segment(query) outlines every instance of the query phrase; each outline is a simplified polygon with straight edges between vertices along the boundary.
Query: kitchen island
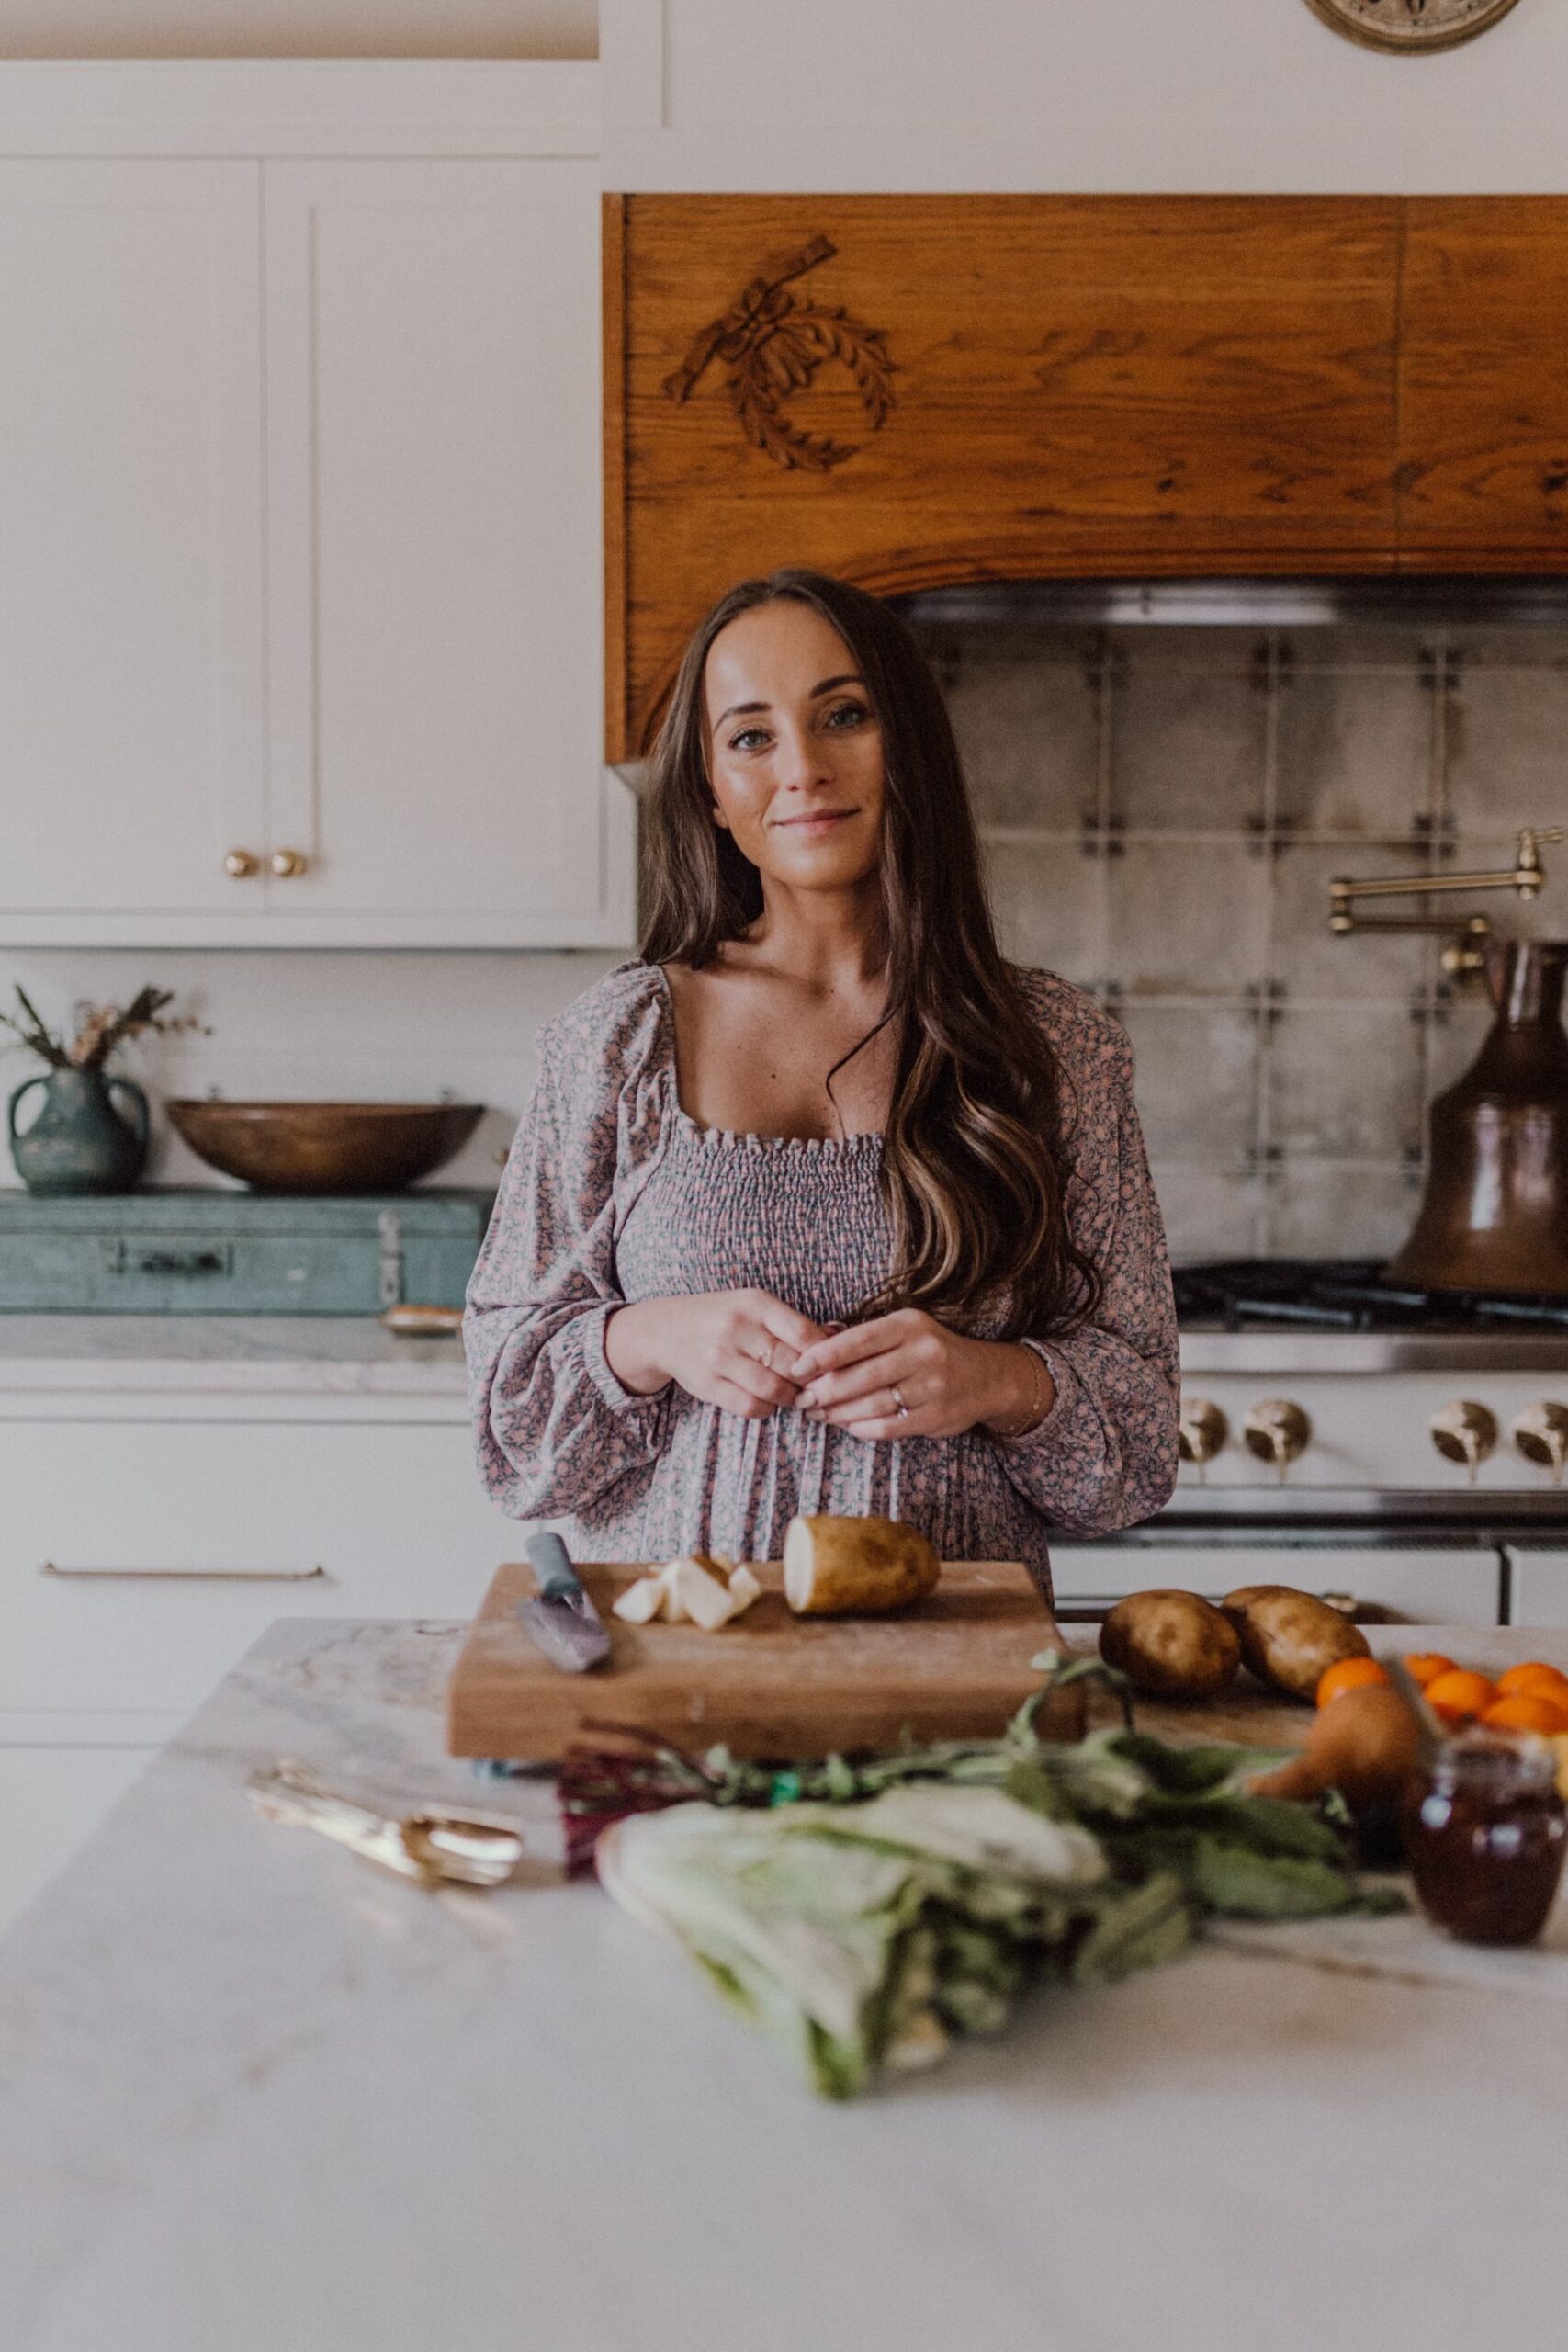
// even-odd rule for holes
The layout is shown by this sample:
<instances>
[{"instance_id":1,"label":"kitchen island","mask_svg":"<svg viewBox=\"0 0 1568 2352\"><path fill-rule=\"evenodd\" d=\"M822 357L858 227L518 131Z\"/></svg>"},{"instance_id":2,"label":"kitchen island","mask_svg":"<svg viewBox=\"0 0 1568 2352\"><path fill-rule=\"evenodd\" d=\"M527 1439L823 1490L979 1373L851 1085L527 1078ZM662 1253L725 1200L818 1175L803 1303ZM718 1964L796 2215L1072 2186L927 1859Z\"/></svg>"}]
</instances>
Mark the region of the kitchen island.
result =
<instances>
[{"instance_id":1,"label":"kitchen island","mask_svg":"<svg viewBox=\"0 0 1568 2352\"><path fill-rule=\"evenodd\" d=\"M1079 2352L1289 2352L1328 2345L1420 2352L1483 2342L1542 2352L1564 2327L1562 2157L1568 2107L1568 1929L1560 1905L1545 1952L1492 1955L1428 1982L1413 1921L1250 1931L1109 1990L1036 1996L1005 2035L848 2109L820 2106L708 1996L689 1966L586 1884L559 1884L542 1791L476 1781L440 1753L440 1702L461 1629L446 1623L311 1621L275 1623L0 1948L0 2344L18 2352L941 2352L1017 2344ZM284 1755L394 1797L456 1800L517 1814L539 1859L522 1883L489 1895L408 1887L311 1835L257 1818L243 1793L248 1772ZM1452 1636L1481 1659L1518 1634Z\"/></svg>"}]
</instances>

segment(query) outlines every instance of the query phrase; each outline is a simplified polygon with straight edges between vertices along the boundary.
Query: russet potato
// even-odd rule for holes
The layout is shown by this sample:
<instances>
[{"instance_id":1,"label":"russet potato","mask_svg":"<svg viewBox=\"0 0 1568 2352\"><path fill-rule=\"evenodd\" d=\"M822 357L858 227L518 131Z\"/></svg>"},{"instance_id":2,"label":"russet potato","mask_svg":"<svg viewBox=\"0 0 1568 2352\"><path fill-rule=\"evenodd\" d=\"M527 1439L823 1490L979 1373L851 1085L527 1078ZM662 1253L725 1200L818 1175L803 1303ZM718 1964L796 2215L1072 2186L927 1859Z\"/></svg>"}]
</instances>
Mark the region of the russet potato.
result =
<instances>
[{"instance_id":1,"label":"russet potato","mask_svg":"<svg viewBox=\"0 0 1568 2352\"><path fill-rule=\"evenodd\" d=\"M878 1613L908 1605L936 1588L942 1566L931 1544L911 1526L880 1518L814 1515L795 1517L787 1527L784 1547L784 1592L788 1606L798 1614Z\"/></svg>"},{"instance_id":2,"label":"russet potato","mask_svg":"<svg viewBox=\"0 0 1568 2352\"><path fill-rule=\"evenodd\" d=\"M1180 1589L1156 1589L1124 1598L1110 1611L1101 1629L1099 1646L1105 1662L1125 1674L1135 1689L1152 1697L1203 1699L1216 1695L1235 1675L1241 1657L1238 1636L1223 1613L1198 1595Z\"/></svg>"},{"instance_id":3,"label":"russet potato","mask_svg":"<svg viewBox=\"0 0 1568 2352\"><path fill-rule=\"evenodd\" d=\"M1239 1636L1242 1660L1255 1676L1298 1699L1312 1701L1324 1671L1341 1659L1371 1655L1365 1635L1345 1614L1316 1596L1289 1587L1243 1587L1226 1596L1221 1607Z\"/></svg>"}]
</instances>

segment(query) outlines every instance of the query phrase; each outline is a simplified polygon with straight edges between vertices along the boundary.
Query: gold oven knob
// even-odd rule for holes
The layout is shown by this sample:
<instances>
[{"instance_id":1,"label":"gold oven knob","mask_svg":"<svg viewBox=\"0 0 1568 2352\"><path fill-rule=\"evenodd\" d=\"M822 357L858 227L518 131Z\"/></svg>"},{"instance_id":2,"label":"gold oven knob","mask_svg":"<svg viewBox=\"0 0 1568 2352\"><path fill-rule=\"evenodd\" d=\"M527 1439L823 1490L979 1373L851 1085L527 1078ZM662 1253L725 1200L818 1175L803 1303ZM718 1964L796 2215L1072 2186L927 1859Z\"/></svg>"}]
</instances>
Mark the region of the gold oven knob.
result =
<instances>
[{"instance_id":1,"label":"gold oven knob","mask_svg":"<svg viewBox=\"0 0 1568 2352\"><path fill-rule=\"evenodd\" d=\"M306 873L309 861L304 853L286 848L273 852L269 860L270 871L275 877L280 879L295 878Z\"/></svg>"},{"instance_id":2,"label":"gold oven knob","mask_svg":"<svg viewBox=\"0 0 1568 2352\"><path fill-rule=\"evenodd\" d=\"M1208 1462L1225 1445L1229 1433L1229 1423L1224 1411L1212 1401L1204 1399L1182 1400L1179 1428L1179 1445L1181 1460L1197 1466L1201 1484Z\"/></svg>"},{"instance_id":3,"label":"gold oven knob","mask_svg":"<svg viewBox=\"0 0 1568 2352\"><path fill-rule=\"evenodd\" d=\"M254 854L244 848L234 848L227 854L223 861L225 873L232 879L243 879L253 877L258 871L259 862Z\"/></svg>"},{"instance_id":4,"label":"gold oven knob","mask_svg":"<svg viewBox=\"0 0 1568 2352\"><path fill-rule=\"evenodd\" d=\"M1543 1401L1528 1408L1513 1423L1513 1438L1517 1452L1529 1461L1551 1468L1553 1485L1562 1485L1568 1454L1568 1408L1558 1402Z\"/></svg>"},{"instance_id":5,"label":"gold oven knob","mask_svg":"<svg viewBox=\"0 0 1568 2352\"><path fill-rule=\"evenodd\" d=\"M1308 1417L1300 1406L1287 1399L1262 1400L1247 1414L1243 1431L1245 1442L1255 1456L1273 1464L1282 1484L1290 1464L1303 1453L1311 1440L1312 1427Z\"/></svg>"},{"instance_id":6,"label":"gold oven knob","mask_svg":"<svg viewBox=\"0 0 1568 2352\"><path fill-rule=\"evenodd\" d=\"M1495 1417L1484 1405L1470 1400L1454 1400L1441 1408L1432 1419L1428 1428L1434 1444L1446 1460L1466 1465L1471 1484L1474 1483L1480 1464L1495 1451L1498 1433Z\"/></svg>"}]
</instances>

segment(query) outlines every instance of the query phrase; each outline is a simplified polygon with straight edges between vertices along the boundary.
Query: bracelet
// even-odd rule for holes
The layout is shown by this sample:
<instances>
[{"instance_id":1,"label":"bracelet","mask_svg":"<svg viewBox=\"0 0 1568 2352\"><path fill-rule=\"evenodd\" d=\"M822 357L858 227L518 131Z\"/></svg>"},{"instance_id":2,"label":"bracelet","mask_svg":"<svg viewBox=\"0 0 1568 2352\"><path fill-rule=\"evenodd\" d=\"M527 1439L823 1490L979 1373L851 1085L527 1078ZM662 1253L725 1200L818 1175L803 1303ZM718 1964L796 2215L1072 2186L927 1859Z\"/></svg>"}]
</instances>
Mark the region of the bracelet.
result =
<instances>
[{"instance_id":1,"label":"bracelet","mask_svg":"<svg viewBox=\"0 0 1568 2352\"><path fill-rule=\"evenodd\" d=\"M1026 1346L1025 1351L1033 1368L1033 1386L1030 1403L1022 1418L1011 1425L998 1427L994 1423L989 1425L993 1435L1005 1441L1014 1439L1027 1433L1043 1419L1048 1408L1048 1371L1043 1359L1037 1350Z\"/></svg>"}]
</instances>

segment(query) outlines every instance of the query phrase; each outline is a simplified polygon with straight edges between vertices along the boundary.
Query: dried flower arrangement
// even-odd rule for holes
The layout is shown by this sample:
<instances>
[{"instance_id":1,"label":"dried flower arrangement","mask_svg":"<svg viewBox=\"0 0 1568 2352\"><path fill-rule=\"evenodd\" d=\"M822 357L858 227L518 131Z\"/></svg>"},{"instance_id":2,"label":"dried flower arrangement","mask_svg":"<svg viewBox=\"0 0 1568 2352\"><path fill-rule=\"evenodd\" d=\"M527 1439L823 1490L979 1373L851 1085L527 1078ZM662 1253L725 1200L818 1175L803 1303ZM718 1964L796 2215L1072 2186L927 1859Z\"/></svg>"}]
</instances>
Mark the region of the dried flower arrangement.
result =
<instances>
[{"instance_id":1,"label":"dried flower arrangement","mask_svg":"<svg viewBox=\"0 0 1568 2352\"><path fill-rule=\"evenodd\" d=\"M21 1018L0 1012L0 1023L25 1046L54 1069L102 1070L121 1043L147 1032L168 1035L190 1033L211 1035L194 1016L164 1018L164 1009L174 1001L173 992L145 986L126 1007L87 1004L79 1008L75 1034L70 1041L50 1030L19 983L14 989Z\"/></svg>"}]
</instances>

